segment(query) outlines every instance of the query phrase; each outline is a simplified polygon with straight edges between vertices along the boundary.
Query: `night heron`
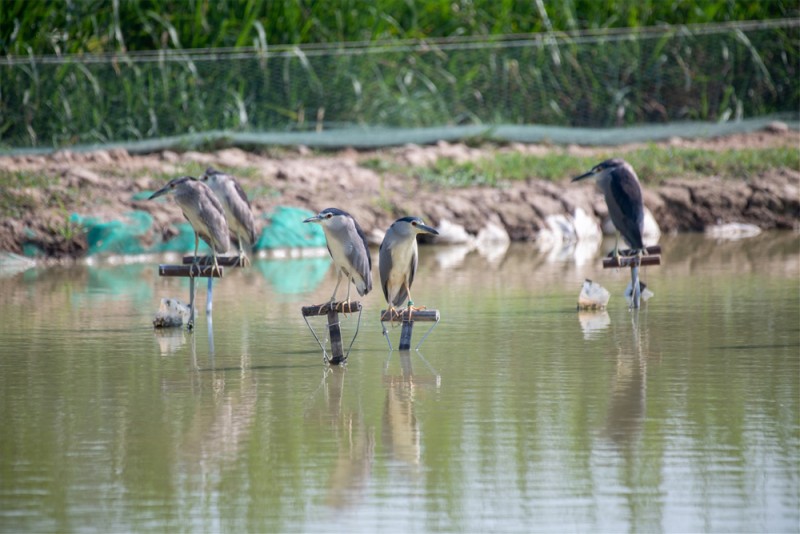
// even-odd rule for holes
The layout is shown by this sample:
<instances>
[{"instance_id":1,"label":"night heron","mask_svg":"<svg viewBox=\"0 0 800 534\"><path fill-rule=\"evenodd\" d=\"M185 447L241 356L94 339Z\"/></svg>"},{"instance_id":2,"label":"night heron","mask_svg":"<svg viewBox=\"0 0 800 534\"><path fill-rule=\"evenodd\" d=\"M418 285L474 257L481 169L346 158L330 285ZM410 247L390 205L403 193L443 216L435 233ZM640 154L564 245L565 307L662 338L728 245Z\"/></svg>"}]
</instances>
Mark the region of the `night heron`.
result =
<instances>
[{"instance_id":1,"label":"night heron","mask_svg":"<svg viewBox=\"0 0 800 534\"><path fill-rule=\"evenodd\" d=\"M304 223L316 223L321 225L325 233L328 249L338 274L337 282L330 300L332 305L335 301L335 296L341 281L343 273L347 278L347 300L349 304L350 281L355 285L359 295L364 296L372 289L372 262L365 234L357 222L348 212L335 208L326 208L317 215L304 220Z\"/></svg>"},{"instance_id":2,"label":"night heron","mask_svg":"<svg viewBox=\"0 0 800 534\"><path fill-rule=\"evenodd\" d=\"M239 250L239 263L243 266L249 263L245 249L251 247L255 242L256 235L255 222L250 203L246 194L236 179L232 176L209 166L200 179L209 186L219 199L224 209L228 225L232 235L236 238Z\"/></svg>"},{"instance_id":3,"label":"night heron","mask_svg":"<svg viewBox=\"0 0 800 534\"><path fill-rule=\"evenodd\" d=\"M418 266L418 247L416 238L418 234L427 234L438 235L438 230L426 225L421 218L412 216L398 219L390 227L386 233L379 250L379 270L383 292L392 314L396 307L402 307L407 301L410 312L413 304L410 295L410 291Z\"/></svg>"},{"instance_id":4,"label":"night heron","mask_svg":"<svg viewBox=\"0 0 800 534\"><path fill-rule=\"evenodd\" d=\"M637 176L631 165L623 159L615 158L601 162L588 172L572 179L573 182L597 176L597 183L605 198L610 217L617 230L617 237L614 250L614 256L619 256L618 241L620 233L632 249L642 253L645 249L643 241L644 210L641 187Z\"/></svg>"},{"instance_id":5,"label":"night heron","mask_svg":"<svg viewBox=\"0 0 800 534\"><path fill-rule=\"evenodd\" d=\"M229 247L229 230L222 205L209 187L204 183L190 176L183 176L171 180L162 188L151 195L150 200L172 192L176 202L191 225L195 234L195 243L194 258L190 272L192 274L199 260L197 254L200 237L211 247L214 264L214 269L218 272L217 254L226 253Z\"/></svg>"}]
</instances>

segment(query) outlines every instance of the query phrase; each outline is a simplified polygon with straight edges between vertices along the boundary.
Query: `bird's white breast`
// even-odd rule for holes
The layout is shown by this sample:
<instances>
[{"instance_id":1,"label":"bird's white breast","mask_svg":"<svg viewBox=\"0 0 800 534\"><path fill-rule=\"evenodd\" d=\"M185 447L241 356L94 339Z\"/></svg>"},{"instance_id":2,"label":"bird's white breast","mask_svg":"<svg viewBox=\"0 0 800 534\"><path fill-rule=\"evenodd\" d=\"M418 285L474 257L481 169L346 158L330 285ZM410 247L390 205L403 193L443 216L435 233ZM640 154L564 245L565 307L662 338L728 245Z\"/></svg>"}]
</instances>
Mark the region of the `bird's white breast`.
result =
<instances>
[{"instance_id":1,"label":"bird's white breast","mask_svg":"<svg viewBox=\"0 0 800 534\"><path fill-rule=\"evenodd\" d=\"M412 259L417 251L417 245L415 240L411 247L392 247L390 250L393 268L390 272L387 282L389 296L389 300L393 301L396 294L403 286L406 282L406 273L410 274L410 268Z\"/></svg>"}]
</instances>

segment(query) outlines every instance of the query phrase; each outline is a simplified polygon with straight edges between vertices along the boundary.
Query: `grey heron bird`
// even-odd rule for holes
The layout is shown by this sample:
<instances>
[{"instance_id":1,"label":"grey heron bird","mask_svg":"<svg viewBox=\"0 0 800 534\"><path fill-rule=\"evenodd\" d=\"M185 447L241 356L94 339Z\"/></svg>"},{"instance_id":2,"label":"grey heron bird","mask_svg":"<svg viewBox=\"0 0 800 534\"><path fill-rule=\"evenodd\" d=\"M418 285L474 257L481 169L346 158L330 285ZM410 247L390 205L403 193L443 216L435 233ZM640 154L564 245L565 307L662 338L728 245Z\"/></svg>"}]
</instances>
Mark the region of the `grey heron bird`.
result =
<instances>
[{"instance_id":1,"label":"grey heron bird","mask_svg":"<svg viewBox=\"0 0 800 534\"><path fill-rule=\"evenodd\" d=\"M413 302L410 296L410 289L415 277L418 265L418 254L417 235L422 234L438 235L438 230L425 224L421 218L413 216L397 219L387 231L379 249L379 271L383 292L389 306L390 315L398 307L402 307L407 301L409 311L412 310Z\"/></svg>"},{"instance_id":2,"label":"grey heron bird","mask_svg":"<svg viewBox=\"0 0 800 534\"><path fill-rule=\"evenodd\" d=\"M190 176L182 176L172 180L148 198L151 200L166 194L172 193L178 205L194 230L195 238L194 258L192 271L199 261L197 255L200 237L211 247L214 264L214 269L218 272L217 254L226 253L229 247L229 230L222 205L209 187L204 183Z\"/></svg>"},{"instance_id":3,"label":"grey heron bird","mask_svg":"<svg viewBox=\"0 0 800 534\"><path fill-rule=\"evenodd\" d=\"M250 263L245 250L255 243L256 234L255 221L248 197L238 182L233 176L213 168L209 166L200 179L207 184L216 195L224 209L231 235L235 237L238 243L239 253L239 261L242 266Z\"/></svg>"},{"instance_id":4,"label":"grey heron bird","mask_svg":"<svg viewBox=\"0 0 800 534\"><path fill-rule=\"evenodd\" d=\"M331 304L335 301L335 296L343 275L347 276L347 303L350 298L350 281L355 285L359 295L364 296L372 290L372 261L365 234L359 224L349 213L337 208L326 208L315 216L307 218L302 222L321 224L326 237L327 247L337 272L337 282L330 300Z\"/></svg>"},{"instance_id":5,"label":"grey heron bird","mask_svg":"<svg viewBox=\"0 0 800 534\"><path fill-rule=\"evenodd\" d=\"M588 172L572 179L573 182L596 176L599 189L603 192L608 209L610 217L617 231L617 238L615 243L614 256L619 256L619 247L618 242L620 233L632 249L642 252L645 248L643 241L644 210L641 187L637 176L631 165L622 158L613 158L599 163Z\"/></svg>"}]
</instances>

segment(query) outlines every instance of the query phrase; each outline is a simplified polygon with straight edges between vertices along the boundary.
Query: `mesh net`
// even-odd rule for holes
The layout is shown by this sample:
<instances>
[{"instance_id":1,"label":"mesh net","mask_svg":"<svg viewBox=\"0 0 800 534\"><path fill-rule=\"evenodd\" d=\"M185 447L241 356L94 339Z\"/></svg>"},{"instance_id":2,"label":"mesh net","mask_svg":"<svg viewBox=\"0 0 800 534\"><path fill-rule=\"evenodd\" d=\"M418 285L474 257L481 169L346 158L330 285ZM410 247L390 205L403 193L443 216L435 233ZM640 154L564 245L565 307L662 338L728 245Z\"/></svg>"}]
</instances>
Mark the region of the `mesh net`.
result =
<instances>
[{"instance_id":1,"label":"mesh net","mask_svg":"<svg viewBox=\"0 0 800 534\"><path fill-rule=\"evenodd\" d=\"M368 146L481 136L504 139L582 142L583 133L596 141L598 128L607 132L604 142L615 142L614 132L636 125L656 125L653 130L637 132L637 138L673 133L663 125L689 122L701 124L698 131L714 134L713 124L759 125L758 118L787 113L795 121L800 104L800 19L751 23L653 28L569 35L547 34L383 43L343 43L336 45L275 48L165 51L111 56L6 58L0 70L0 147L7 152L68 147L123 146L138 152L169 146L215 144L303 144L327 146Z\"/></svg>"}]
</instances>

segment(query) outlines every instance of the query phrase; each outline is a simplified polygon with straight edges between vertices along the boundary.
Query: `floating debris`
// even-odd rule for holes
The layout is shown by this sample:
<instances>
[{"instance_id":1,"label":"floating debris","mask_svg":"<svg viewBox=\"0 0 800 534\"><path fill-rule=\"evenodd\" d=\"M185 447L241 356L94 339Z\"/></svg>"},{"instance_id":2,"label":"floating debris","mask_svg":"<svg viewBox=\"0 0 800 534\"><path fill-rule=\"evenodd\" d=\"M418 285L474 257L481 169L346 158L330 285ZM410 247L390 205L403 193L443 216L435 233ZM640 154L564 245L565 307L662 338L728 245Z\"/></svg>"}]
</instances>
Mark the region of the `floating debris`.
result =
<instances>
[{"instance_id":1,"label":"floating debris","mask_svg":"<svg viewBox=\"0 0 800 534\"><path fill-rule=\"evenodd\" d=\"M709 237L720 240L735 240L744 239L757 236L761 233L761 229L756 225L745 223L728 223L718 225L710 226L705 229L705 234Z\"/></svg>"},{"instance_id":2,"label":"floating debris","mask_svg":"<svg viewBox=\"0 0 800 534\"><path fill-rule=\"evenodd\" d=\"M586 279L584 282L579 296L578 305L578 310L600 310L605 308L609 300L610 296L609 292L604 288L598 284Z\"/></svg>"},{"instance_id":3,"label":"floating debris","mask_svg":"<svg viewBox=\"0 0 800 534\"><path fill-rule=\"evenodd\" d=\"M189 307L178 299L172 298L162 298L159 309L156 314L153 322L154 328L163 328L180 327L189 319L190 313Z\"/></svg>"},{"instance_id":4,"label":"floating debris","mask_svg":"<svg viewBox=\"0 0 800 534\"><path fill-rule=\"evenodd\" d=\"M653 292L647 288L646 284L640 281L639 283L641 299L641 302L645 302L655 295ZM629 282L625 290L624 296L629 306L631 305L632 301L632 284L633 283Z\"/></svg>"}]
</instances>

